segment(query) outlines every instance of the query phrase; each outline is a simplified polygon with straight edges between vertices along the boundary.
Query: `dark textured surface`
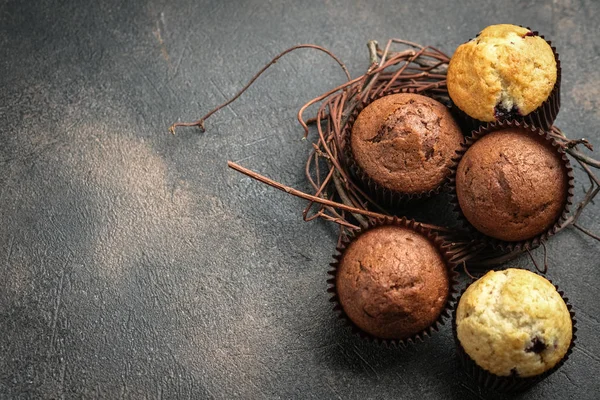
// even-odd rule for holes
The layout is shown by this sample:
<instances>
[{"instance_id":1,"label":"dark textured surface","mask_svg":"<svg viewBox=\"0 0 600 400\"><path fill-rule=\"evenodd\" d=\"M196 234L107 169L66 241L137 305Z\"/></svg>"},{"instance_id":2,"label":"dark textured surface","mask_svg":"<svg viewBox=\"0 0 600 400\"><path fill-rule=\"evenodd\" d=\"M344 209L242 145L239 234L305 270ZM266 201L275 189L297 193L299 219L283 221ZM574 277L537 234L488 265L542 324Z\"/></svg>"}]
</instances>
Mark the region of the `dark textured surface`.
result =
<instances>
[{"instance_id":1,"label":"dark textured surface","mask_svg":"<svg viewBox=\"0 0 600 400\"><path fill-rule=\"evenodd\" d=\"M335 246L336 228L323 223L302 223L301 212L304 203L227 170L225 160L232 160L301 189L307 188L302 166L309 148L295 119L296 110L306 101L344 81L340 68L320 53L303 49L278 62L240 101L208 121L205 135L192 128L170 137L165 130L172 121L193 119L234 93L265 62L282 49L305 41L326 46L343 59L355 77L368 67L366 40L398 37L440 47L449 53L489 23L510 22L529 26L547 35L559 48L563 67L562 108L556 123L574 137L585 136L600 146L600 48L597 43L600 2L593 0L553 1L464 1L454 5L437 5L436 1L327 2L221 1L131 1L93 2L0 0L0 398L416 398L487 399L457 367L449 326L429 341L407 350L391 350L364 343L344 330L332 311L326 291L326 270ZM568 293L578 315L578 347L562 369L521 398L594 399L600 391L599 297L600 251L597 243L571 229L552 239L549 245L550 278ZM587 209L580 224L596 232L600 231L599 205ZM523 257L510 265L528 267L531 263ZM579 172L578 193L586 182Z\"/></svg>"}]
</instances>

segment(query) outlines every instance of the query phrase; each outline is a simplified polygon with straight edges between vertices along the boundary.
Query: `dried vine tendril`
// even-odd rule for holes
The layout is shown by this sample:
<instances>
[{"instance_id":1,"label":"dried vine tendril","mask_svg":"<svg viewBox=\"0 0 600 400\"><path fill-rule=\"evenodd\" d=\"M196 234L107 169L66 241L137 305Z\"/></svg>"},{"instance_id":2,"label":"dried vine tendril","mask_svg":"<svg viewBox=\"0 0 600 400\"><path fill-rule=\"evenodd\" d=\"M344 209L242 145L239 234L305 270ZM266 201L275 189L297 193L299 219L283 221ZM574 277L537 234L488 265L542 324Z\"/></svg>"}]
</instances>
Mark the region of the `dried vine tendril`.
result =
<instances>
[{"instance_id":1,"label":"dried vine tendril","mask_svg":"<svg viewBox=\"0 0 600 400\"><path fill-rule=\"evenodd\" d=\"M365 74L353 79L342 61L327 49L311 44L305 44L292 47L279 54L260 70L234 97L215 108L195 122L174 124L168 129L174 134L177 127L198 126L203 132L205 120L240 97L255 81L261 74L285 55L296 50L306 48L315 49L325 53L340 65L349 81L306 103L298 112L298 121L303 128L305 137L309 136L309 125L315 125L317 132L317 138L309 155L305 167L305 174L313 190L311 195L275 181L230 161L229 167L258 181L308 201L303 213L304 221L310 221L318 218L336 223L341 227L338 242L352 231L368 226L370 219L389 218L391 213L376 203L354 180L344 161L342 134L350 116L364 102L386 94L401 91L410 91L414 93L426 93L443 102L449 102L446 84L446 72L450 58L438 49L398 39L390 39L382 50L376 41L368 41L370 65ZM531 254L532 247L506 252L492 249L479 240L471 239L466 232L442 226L422 223L426 227L438 233L446 242L453 254L453 261L474 267L492 268L508 261L525 252ZM600 190L600 181L591 168L600 169L600 162L581 152L578 146L584 146L592 152L593 146L585 139L570 140L558 127L552 127L550 134L569 155L579 164L589 177L590 185L582 199L558 229L560 231L570 226L599 241L600 237L579 225L578 220L586 206L591 203ZM319 104L316 117L304 120L304 112L313 104ZM544 272L547 268L546 248L544 244ZM403 47L398 51L391 51L393 46Z\"/></svg>"}]
</instances>

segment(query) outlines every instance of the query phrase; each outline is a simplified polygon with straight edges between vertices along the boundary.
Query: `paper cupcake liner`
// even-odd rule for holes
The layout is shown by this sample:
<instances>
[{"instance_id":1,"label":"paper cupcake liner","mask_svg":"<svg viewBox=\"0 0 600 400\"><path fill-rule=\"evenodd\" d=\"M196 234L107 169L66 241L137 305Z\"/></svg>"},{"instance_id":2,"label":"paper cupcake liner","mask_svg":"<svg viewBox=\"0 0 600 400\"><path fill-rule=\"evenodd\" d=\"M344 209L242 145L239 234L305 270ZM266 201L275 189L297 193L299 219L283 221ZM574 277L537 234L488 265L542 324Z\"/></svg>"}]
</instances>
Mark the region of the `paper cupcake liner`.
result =
<instances>
[{"instance_id":1,"label":"paper cupcake liner","mask_svg":"<svg viewBox=\"0 0 600 400\"><path fill-rule=\"evenodd\" d=\"M572 322L572 335L571 342L567 351L562 359L552 368L537 376L530 377L506 376L500 376L493 374L479 366L465 351L460 342L457 335L456 316L459 302L466 289L463 289L459 297L455 303L452 313L452 328L456 349L457 356L466 373L477 382L480 387L487 389L505 393L518 392L525 391L546 378L555 372L567 361L575 346L577 328L576 323L575 314L569 301L562 291L558 290L558 286L554 285L559 294L567 306Z\"/></svg>"},{"instance_id":2,"label":"paper cupcake liner","mask_svg":"<svg viewBox=\"0 0 600 400\"><path fill-rule=\"evenodd\" d=\"M384 187L370 177L357 163L352 152L350 141L352 129L357 117L364 108L376 100L389 95L402 93L423 95L446 105L454 118L454 111L447 101L443 101L443 97L437 96L426 91L419 91L412 88L408 89L403 89L395 89L380 93L375 96L371 96L355 108L342 130L342 141L344 161L350 172L357 179L357 183L366 191L367 191L378 204L389 207L401 207L421 199L427 199L440 193L448 183L449 176L437 187L431 190L415 193L408 193L397 191ZM459 123L460 128L463 133L462 127Z\"/></svg>"},{"instance_id":3,"label":"paper cupcake liner","mask_svg":"<svg viewBox=\"0 0 600 400\"><path fill-rule=\"evenodd\" d=\"M478 130L481 125L485 124L484 122L474 119L467 114L455 105L452 106L452 111L463 132L465 132L465 136L471 136L472 132Z\"/></svg>"},{"instance_id":4,"label":"paper cupcake liner","mask_svg":"<svg viewBox=\"0 0 600 400\"><path fill-rule=\"evenodd\" d=\"M333 268L327 273L332 276L326 281L330 285L327 291L332 295L329 301L334 303L334 311L338 312L338 317L345 325L349 327L350 331L366 341L389 347L398 347L403 348L423 341L439 330L440 326L444 325L446 319L450 317L453 302L457 293L458 277L455 263L451 261L452 255L451 245L427 228L415 221L404 218L391 217L383 219L370 220L369 227L355 232L350 236L345 238L337 249L338 253L332 257L336 260L329 265ZM336 280L340 262L349 244L366 232L374 228L391 225L410 229L426 237L439 251L446 266L449 280L449 292L443 309L434 323L422 331L403 339L387 339L377 337L363 330L354 323L345 312L337 295Z\"/></svg>"},{"instance_id":5,"label":"paper cupcake liner","mask_svg":"<svg viewBox=\"0 0 600 400\"><path fill-rule=\"evenodd\" d=\"M478 239L495 249L505 252L511 252L515 250L524 250L536 248L559 230L561 224L569 217L570 207L572 204L574 189L574 178L573 169L569 159L564 151L559 145L546 131L523 122L511 120L512 121L501 121L490 123L480 127L477 131L473 131L471 136L466 138L466 140L462 147L458 152L451 167L451 177L448 186L450 193L450 202L458 216L458 218L464 227L470 231L475 239ZM491 237L479 231L470 223L461 210L456 191L456 175L459 164L467 150L479 139L489 133L507 128L518 128L523 129L541 137L550 142L560 155L567 173L568 183L567 198L562 213L551 227L530 239L518 241L505 241Z\"/></svg>"},{"instance_id":6,"label":"paper cupcake liner","mask_svg":"<svg viewBox=\"0 0 600 400\"><path fill-rule=\"evenodd\" d=\"M556 61L557 75L556 81L554 87L549 96L539 107L530 113L524 116L503 118L497 121L513 120L525 123L531 126L539 127L544 130L549 130L552 126L556 118L560 108L561 67L559 57L555 47L552 46L552 42L546 39L536 31L532 31L535 36L539 36L549 44L553 52ZM488 122L481 121L473 118L455 106L457 118L461 121L461 124L465 129L476 130L481 126L487 124Z\"/></svg>"}]
</instances>

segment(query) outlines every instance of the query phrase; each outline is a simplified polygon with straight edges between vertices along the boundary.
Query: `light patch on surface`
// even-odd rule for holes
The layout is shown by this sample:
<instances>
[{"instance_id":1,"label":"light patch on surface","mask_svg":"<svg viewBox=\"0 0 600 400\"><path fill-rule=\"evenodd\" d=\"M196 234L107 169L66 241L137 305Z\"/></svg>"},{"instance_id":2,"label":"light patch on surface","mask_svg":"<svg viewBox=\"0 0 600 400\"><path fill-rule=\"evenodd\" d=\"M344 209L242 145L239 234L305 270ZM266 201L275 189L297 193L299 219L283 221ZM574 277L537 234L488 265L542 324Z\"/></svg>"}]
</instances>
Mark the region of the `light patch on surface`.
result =
<instances>
[{"instance_id":1,"label":"light patch on surface","mask_svg":"<svg viewBox=\"0 0 600 400\"><path fill-rule=\"evenodd\" d=\"M218 321L209 321L209 326L188 321L184 330L191 330L184 336L193 338L201 337L197 340L183 341L175 354L179 361L196 374L200 376L209 371L215 376L219 376L219 381L207 381L207 389L212 393L218 393L224 388L235 388L240 392L230 392L225 395L237 398L262 398L269 397L268 386L270 382L277 381L278 360L272 358L273 350L272 346L277 345L281 332L277 332L279 324L273 316L265 312L265 300L262 295L244 290L242 296L238 291L234 304L226 306L230 313L220 315Z\"/></svg>"},{"instance_id":2,"label":"light patch on surface","mask_svg":"<svg viewBox=\"0 0 600 400\"><path fill-rule=\"evenodd\" d=\"M170 67L171 65L170 58L163 38L162 36L162 32L165 28L165 22L164 13L161 12L159 20L156 22L156 26L153 30L153 34L157 40L159 44L161 49L161 54Z\"/></svg>"},{"instance_id":3,"label":"light patch on surface","mask_svg":"<svg viewBox=\"0 0 600 400\"><path fill-rule=\"evenodd\" d=\"M142 139L127 138L115 132L107 133L101 132L91 124L74 129L80 136L94 138L84 142L80 152L60 161L67 163L62 167L71 171L71 179L86 187L92 195L89 199L99 221L93 221L96 225L93 233L94 239L90 246L91 257L105 276L117 279L133 264L144 258L173 259L181 258L191 246L185 237L192 237L201 227L195 226L194 201L183 181L170 182L164 160ZM154 254L160 249L173 254Z\"/></svg>"}]
</instances>

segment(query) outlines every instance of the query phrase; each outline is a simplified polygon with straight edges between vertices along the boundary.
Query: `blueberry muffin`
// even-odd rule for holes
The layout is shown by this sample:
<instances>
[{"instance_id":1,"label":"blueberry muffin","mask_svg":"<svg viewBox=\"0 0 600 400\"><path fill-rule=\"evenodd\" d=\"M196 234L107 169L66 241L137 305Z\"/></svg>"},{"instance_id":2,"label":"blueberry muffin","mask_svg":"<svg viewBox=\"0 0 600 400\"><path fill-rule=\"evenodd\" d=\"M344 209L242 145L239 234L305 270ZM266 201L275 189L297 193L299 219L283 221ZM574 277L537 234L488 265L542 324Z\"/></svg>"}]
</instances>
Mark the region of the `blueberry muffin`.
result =
<instances>
[{"instance_id":1,"label":"blueberry muffin","mask_svg":"<svg viewBox=\"0 0 600 400\"><path fill-rule=\"evenodd\" d=\"M573 324L570 313L565 302L552 283L539 275L526 270L516 269L508 269L503 271L491 271L469 286L460 299L456 311L456 335L460 345L466 354L480 367L492 374L502 377L514 376L524 378L537 376L553 368L564 358L571 344L573 332Z\"/></svg>"},{"instance_id":2,"label":"blueberry muffin","mask_svg":"<svg viewBox=\"0 0 600 400\"><path fill-rule=\"evenodd\" d=\"M456 106L470 117L480 121L488 122L528 115L540 107L550 96L557 82L558 70L554 51L546 40L526 28L508 24L487 26L477 37L459 46L450 61L447 76L447 86L450 97Z\"/></svg>"}]
</instances>

